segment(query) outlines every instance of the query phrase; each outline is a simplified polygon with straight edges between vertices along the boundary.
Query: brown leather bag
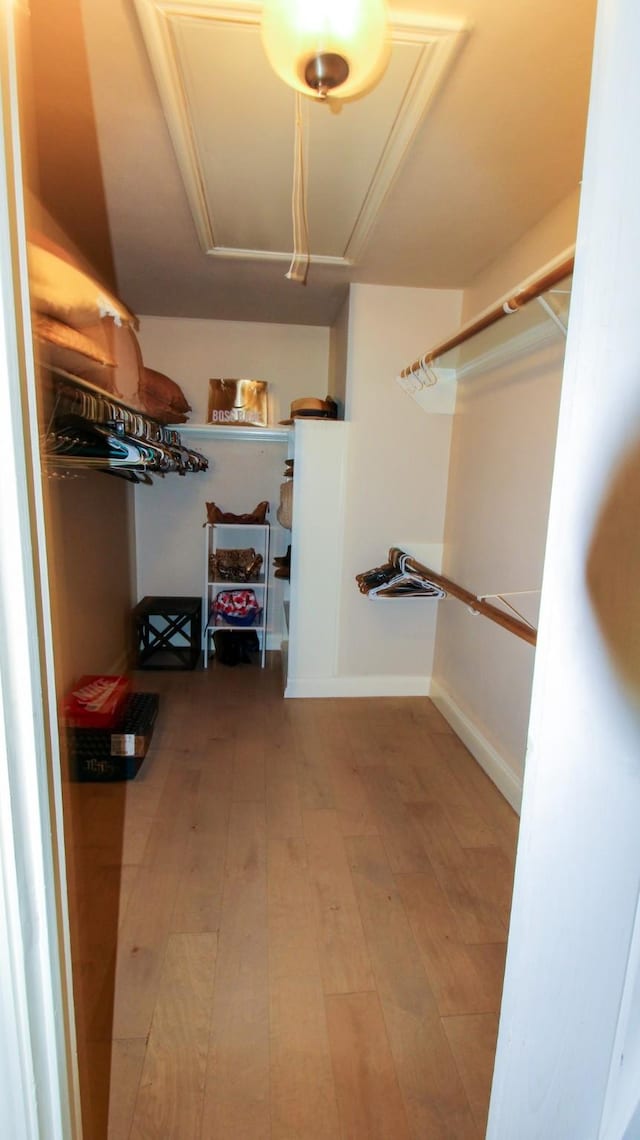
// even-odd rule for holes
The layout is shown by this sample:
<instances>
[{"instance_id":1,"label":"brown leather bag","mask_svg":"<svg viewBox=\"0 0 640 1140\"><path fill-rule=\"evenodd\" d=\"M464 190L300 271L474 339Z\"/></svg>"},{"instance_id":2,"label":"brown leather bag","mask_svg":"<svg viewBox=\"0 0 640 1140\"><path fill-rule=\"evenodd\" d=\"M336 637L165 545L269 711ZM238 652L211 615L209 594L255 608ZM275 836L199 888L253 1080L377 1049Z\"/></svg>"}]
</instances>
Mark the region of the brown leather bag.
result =
<instances>
[{"instance_id":1,"label":"brown leather bag","mask_svg":"<svg viewBox=\"0 0 640 1140\"><path fill-rule=\"evenodd\" d=\"M214 503L206 502L207 516L207 521L211 524L217 524L264 525L266 521L266 517L270 505L268 501L261 501L252 512L244 514L234 514L230 512L224 512Z\"/></svg>"},{"instance_id":2,"label":"brown leather bag","mask_svg":"<svg viewBox=\"0 0 640 1140\"><path fill-rule=\"evenodd\" d=\"M211 578L215 581L239 581L246 582L258 580L264 558L252 548L245 549L220 549L215 554L211 554L209 562Z\"/></svg>"}]
</instances>

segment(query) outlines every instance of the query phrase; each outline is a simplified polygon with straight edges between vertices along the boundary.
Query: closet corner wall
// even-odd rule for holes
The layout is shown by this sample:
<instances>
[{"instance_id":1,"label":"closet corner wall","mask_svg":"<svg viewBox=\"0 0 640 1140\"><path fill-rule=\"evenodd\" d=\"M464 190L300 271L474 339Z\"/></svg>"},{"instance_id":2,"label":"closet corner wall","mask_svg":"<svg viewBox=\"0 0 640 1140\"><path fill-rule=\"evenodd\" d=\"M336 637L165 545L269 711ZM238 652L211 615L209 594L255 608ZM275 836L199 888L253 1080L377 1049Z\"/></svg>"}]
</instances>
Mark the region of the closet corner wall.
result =
<instances>
[{"instance_id":1,"label":"closet corner wall","mask_svg":"<svg viewBox=\"0 0 640 1140\"><path fill-rule=\"evenodd\" d=\"M444 574L484 597L506 594L516 607L539 603L565 346L561 332L509 357L509 353L488 354L484 365L458 380L446 506ZM452 726L516 810L520 806L535 653L533 648L459 605L446 602L440 605L431 696ZM470 317L556 258L575 241L578 200L573 194L468 288L478 308L470 312L465 295L465 313ZM537 625L537 611L521 609L525 617Z\"/></svg>"},{"instance_id":2,"label":"closet corner wall","mask_svg":"<svg viewBox=\"0 0 640 1140\"><path fill-rule=\"evenodd\" d=\"M135 565L133 540L134 502L132 486L119 479L110 479L98 472L85 471L70 479L48 479L46 488L47 540L56 662L56 686L61 696L82 673L121 673L129 666L131 653L130 616L134 600Z\"/></svg>"}]
</instances>

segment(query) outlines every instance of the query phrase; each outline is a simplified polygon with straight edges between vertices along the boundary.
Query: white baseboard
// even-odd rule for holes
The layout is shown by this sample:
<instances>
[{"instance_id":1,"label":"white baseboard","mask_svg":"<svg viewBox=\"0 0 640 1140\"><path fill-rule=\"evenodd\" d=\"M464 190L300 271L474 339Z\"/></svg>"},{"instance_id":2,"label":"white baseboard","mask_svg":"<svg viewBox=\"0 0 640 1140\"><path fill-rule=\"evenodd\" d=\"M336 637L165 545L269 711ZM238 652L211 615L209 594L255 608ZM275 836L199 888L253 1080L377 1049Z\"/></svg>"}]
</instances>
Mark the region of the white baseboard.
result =
<instances>
[{"instance_id":1,"label":"white baseboard","mask_svg":"<svg viewBox=\"0 0 640 1140\"><path fill-rule=\"evenodd\" d=\"M522 794L522 777L517 775L444 688L435 681L432 681L430 696L436 706L484 770L516 812L520 813Z\"/></svg>"},{"instance_id":2,"label":"white baseboard","mask_svg":"<svg viewBox=\"0 0 640 1140\"><path fill-rule=\"evenodd\" d=\"M427 676L366 675L364 676L343 676L289 680L284 694L286 698L339 698L415 696L429 696L431 679Z\"/></svg>"}]
</instances>

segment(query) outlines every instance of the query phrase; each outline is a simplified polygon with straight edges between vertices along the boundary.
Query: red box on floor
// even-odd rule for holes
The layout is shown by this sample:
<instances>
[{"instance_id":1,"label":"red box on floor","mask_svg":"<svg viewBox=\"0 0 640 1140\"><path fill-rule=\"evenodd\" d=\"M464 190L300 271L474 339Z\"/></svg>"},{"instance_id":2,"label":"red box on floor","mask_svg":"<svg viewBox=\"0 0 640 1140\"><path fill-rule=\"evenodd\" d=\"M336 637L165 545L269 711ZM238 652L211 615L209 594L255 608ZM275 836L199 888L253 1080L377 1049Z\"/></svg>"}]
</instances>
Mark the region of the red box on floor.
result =
<instances>
[{"instance_id":1,"label":"red box on floor","mask_svg":"<svg viewBox=\"0 0 640 1140\"><path fill-rule=\"evenodd\" d=\"M125 676L93 675L84 675L64 700L62 714L67 725L71 727L84 728L113 728L121 718L130 687L129 679Z\"/></svg>"}]
</instances>

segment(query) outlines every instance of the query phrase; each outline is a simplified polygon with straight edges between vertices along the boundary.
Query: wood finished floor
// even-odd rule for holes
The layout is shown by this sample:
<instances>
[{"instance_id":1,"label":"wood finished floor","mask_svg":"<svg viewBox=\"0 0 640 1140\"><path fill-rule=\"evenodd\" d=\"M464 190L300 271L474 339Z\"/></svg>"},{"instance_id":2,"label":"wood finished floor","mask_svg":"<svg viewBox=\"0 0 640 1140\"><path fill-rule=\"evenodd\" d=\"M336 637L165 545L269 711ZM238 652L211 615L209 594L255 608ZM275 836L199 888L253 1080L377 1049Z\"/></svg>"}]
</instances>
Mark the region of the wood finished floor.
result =
<instances>
[{"instance_id":1,"label":"wood finished floor","mask_svg":"<svg viewBox=\"0 0 640 1140\"><path fill-rule=\"evenodd\" d=\"M161 713L151 751L136 780L123 785L67 785L66 815L77 1023L86 1140L480 1140L484 1136L499 1010L517 828L516 816L427 699L283 701L277 659L263 672L256 667L136 676L137 688L161 691Z\"/></svg>"}]
</instances>

